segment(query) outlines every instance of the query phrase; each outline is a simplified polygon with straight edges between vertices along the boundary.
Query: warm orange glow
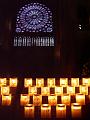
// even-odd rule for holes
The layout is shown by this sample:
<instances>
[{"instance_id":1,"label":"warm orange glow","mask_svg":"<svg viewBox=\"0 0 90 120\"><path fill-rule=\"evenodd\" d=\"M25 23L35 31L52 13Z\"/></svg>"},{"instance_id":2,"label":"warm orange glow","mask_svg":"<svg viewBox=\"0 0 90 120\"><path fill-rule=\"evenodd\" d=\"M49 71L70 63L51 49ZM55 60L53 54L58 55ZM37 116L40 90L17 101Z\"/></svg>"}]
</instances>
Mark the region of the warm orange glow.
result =
<instances>
[{"instance_id":1,"label":"warm orange glow","mask_svg":"<svg viewBox=\"0 0 90 120\"><path fill-rule=\"evenodd\" d=\"M26 106L24 105L29 104L30 98L31 97L27 94L21 94L20 99L20 105L22 106Z\"/></svg>"},{"instance_id":2,"label":"warm orange glow","mask_svg":"<svg viewBox=\"0 0 90 120\"><path fill-rule=\"evenodd\" d=\"M10 90L9 86L2 86L1 89L1 95L9 95L10 91Z\"/></svg>"},{"instance_id":3,"label":"warm orange glow","mask_svg":"<svg viewBox=\"0 0 90 120\"><path fill-rule=\"evenodd\" d=\"M77 117L81 117L81 105L77 103L73 103L71 106L71 113L73 118Z\"/></svg>"},{"instance_id":4,"label":"warm orange glow","mask_svg":"<svg viewBox=\"0 0 90 120\"><path fill-rule=\"evenodd\" d=\"M0 78L0 86L8 85L7 84L7 79L5 78Z\"/></svg>"},{"instance_id":5,"label":"warm orange glow","mask_svg":"<svg viewBox=\"0 0 90 120\"><path fill-rule=\"evenodd\" d=\"M82 94L88 95L88 86L84 85L80 85L79 87L81 95Z\"/></svg>"},{"instance_id":6,"label":"warm orange glow","mask_svg":"<svg viewBox=\"0 0 90 120\"><path fill-rule=\"evenodd\" d=\"M71 86L67 86L67 94L74 95L75 95L75 87Z\"/></svg>"},{"instance_id":7,"label":"warm orange glow","mask_svg":"<svg viewBox=\"0 0 90 120\"><path fill-rule=\"evenodd\" d=\"M48 87L55 87L55 78L49 78L48 77L47 82Z\"/></svg>"},{"instance_id":8,"label":"warm orange glow","mask_svg":"<svg viewBox=\"0 0 90 120\"><path fill-rule=\"evenodd\" d=\"M70 95L68 94L64 94L61 96L61 100L62 104L69 105L70 105Z\"/></svg>"},{"instance_id":9,"label":"warm orange glow","mask_svg":"<svg viewBox=\"0 0 90 120\"><path fill-rule=\"evenodd\" d=\"M63 87L57 87L56 85L55 90L55 95L62 95L63 93Z\"/></svg>"},{"instance_id":10,"label":"warm orange glow","mask_svg":"<svg viewBox=\"0 0 90 120\"><path fill-rule=\"evenodd\" d=\"M11 94L7 95L2 95L2 105L6 105L7 106L11 105L11 98L12 98Z\"/></svg>"},{"instance_id":11,"label":"warm orange glow","mask_svg":"<svg viewBox=\"0 0 90 120\"><path fill-rule=\"evenodd\" d=\"M68 78L60 78L60 86L64 86L64 87L68 85Z\"/></svg>"},{"instance_id":12,"label":"warm orange glow","mask_svg":"<svg viewBox=\"0 0 90 120\"><path fill-rule=\"evenodd\" d=\"M41 109L41 118L50 118L51 116L51 106L50 106L47 104L42 104Z\"/></svg>"},{"instance_id":13,"label":"warm orange glow","mask_svg":"<svg viewBox=\"0 0 90 120\"><path fill-rule=\"evenodd\" d=\"M42 96L46 96L50 95L50 88L48 87L41 87L41 92Z\"/></svg>"},{"instance_id":14,"label":"warm orange glow","mask_svg":"<svg viewBox=\"0 0 90 120\"><path fill-rule=\"evenodd\" d=\"M40 95L33 95L33 102L34 106L40 106L42 103L42 96Z\"/></svg>"},{"instance_id":15,"label":"warm orange glow","mask_svg":"<svg viewBox=\"0 0 90 120\"><path fill-rule=\"evenodd\" d=\"M57 104L56 109L56 117L59 118L66 118L66 105L64 104Z\"/></svg>"},{"instance_id":16,"label":"warm orange glow","mask_svg":"<svg viewBox=\"0 0 90 120\"><path fill-rule=\"evenodd\" d=\"M78 87L79 85L79 78L71 78L71 86Z\"/></svg>"},{"instance_id":17,"label":"warm orange glow","mask_svg":"<svg viewBox=\"0 0 90 120\"><path fill-rule=\"evenodd\" d=\"M39 87L43 87L44 85L44 78L36 78L36 86Z\"/></svg>"},{"instance_id":18,"label":"warm orange glow","mask_svg":"<svg viewBox=\"0 0 90 120\"><path fill-rule=\"evenodd\" d=\"M52 95L48 96L48 101L49 105L54 106L57 104L57 95L56 97L53 93Z\"/></svg>"},{"instance_id":19,"label":"warm orange glow","mask_svg":"<svg viewBox=\"0 0 90 120\"><path fill-rule=\"evenodd\" d=\"M24 108L24 113L26 118L34 118L34 106L31 104L27 104Z\"/></svg>"},{"instance_id":20,"label":"warm orange glow","mask_svg":"<svg viewBox=\"0 0 90 120\"><path fill-rule=\"evenodd\" d=\"M32 78L25 78L24 81L24 87L28 87L32 86Z\"/></svg>"},{"instance_id":21,"label":"warm orange glow","mask_svg":"<svg viewBox=\"0 0 90 120\"><path fill-rule=\"evenodd\" d=\"M17 87L18 80L16 79L18 78L10 78L10 87Z\"/></svg>"},{"instance_id":22,"label":"warm orange glow","mask_svg":"<svg viewBox=\"0 0 90 120\"><path fill-rule=\"evenodd\" d=\"M77 95L76 93L76 103L79 103L81 105L85 105L85 95L83 94L78 93Z\"/></svg>"},{"instance_id":23,"label":"warm orange glow","mask_svg":"<svg viewBox=\"0 0 90 120\"><path fill-rule=\"evenodd\" d=\"M35 87L29 87L28 90L28 94L31 96L37 94L37 87L33 86Z\"/></svg>"},{"instance_id":24,"label":"warm orange glow","mask_svg":"<svg viewBox=\"0 0 90 120\"><path fill-rule=\"evenodd\" d=\"M82 78L82 85L85 85L90 86L90 78Z\"/></svg>"}]
</instances>

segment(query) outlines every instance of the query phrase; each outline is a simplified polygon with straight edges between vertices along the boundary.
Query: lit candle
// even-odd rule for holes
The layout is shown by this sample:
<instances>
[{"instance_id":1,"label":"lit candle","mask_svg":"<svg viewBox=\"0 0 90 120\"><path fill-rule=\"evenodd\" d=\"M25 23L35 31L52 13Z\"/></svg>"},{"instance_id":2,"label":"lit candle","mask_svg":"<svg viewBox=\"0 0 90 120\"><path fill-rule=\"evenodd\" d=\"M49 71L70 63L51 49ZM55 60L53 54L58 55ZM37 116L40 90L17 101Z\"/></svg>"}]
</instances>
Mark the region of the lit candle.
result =
<instances>
[{"instance_id":1,"label":"lit candle","mask_svg":"<svg viewBox=\"0 0 90 120\"><path fill-rule=\"evenodd\" d=\"M73 118L77 117L81 117L81 105L77 103L72 103L71 108L71 113Z\"/></svg>"},{"instance_id":2,"label":"lit candle","mask_svg":"<svg viewBox=\"0 0 90 120\"><path fill-rule=\"evenodd\" d=\"M48 87L41 87L41 94L42 96L46 96L50 95L50 88Z\"/></svg>"},{"instance_id":3,"label":"lit candle","mask_svg":"<svg viewBox=\"0 0 90 120\"><path fill-rule=\"evenodd\" d=\"M10 84L9 82L10 86L11 87L17 87L18 80L16 79L18 78L10 78Z\"/></svg>"},{"instance_id":4,"label":"lit candle","mask_svg":"<svg viewBox=\"0 0 90 120\"><path fill-rule=\"evenodd\" d=\"M80 93L76 94L76 103L79 103L81 105L85 105L85 95Z\"/></svg>"},{"instance_id":5,"label":"lit candle","mask_svg":"<svg viewBox=\"0 0 90 120\"><path fill-rule=\"evenodd\" d=\"M24 108L24 113L26 118L34 118L34 106L31 104L27 104Z\"/></svg>"},{"instance_id":6,"label":"lit candle","mask_svg":"<svg viewBox=\"0 0 90 120\"><path fill-rule=\"evenodd\" d=\"M90 78L82 78L82 85L85 85L90 86Z\"/></svg>"},{"instance_id":7,"label":"lit candle","mask_svg":"<svg viewBox=\"0 0 90 120\"><path fill-rule=\"evenodd\" d=\"M55 78L49 78L47 79L48 87L55 87Z\"/></svg>"},{"instance_id":8,"label":"lit candle","mask_svg":"<svg viewBox=\"0 0 90 120\"><path fill-rule=\"evenodd\" d=\"M79 85L79 78L71 78L71 86L78 87Z\"/></svg>"},{"instance_id":9,"label":"lit candle","mask_svg":"<svg viewBox=\"0 0 90 120\"><path fill-rule=\"evenodd\" d=\"M43 104L41 107L41 118L50 118L51 116L51 106L50 106L47 104Z\"/></svg>"},{"instance_id":10,"label":"lit candle","mask_svg":"<svg viewBox=\"0 0 90 120\"><path fill-rule=\"evenodd\" d=\"M2 95L2 105L6 105L7 106L11 105L11 96L12 98L11 94L7 95Z\"/></svg>"},{"instance_id":11,"label":"lit candle","mask_svg":"<svg viewBox=\"0 0 90 120\"><path fill-rule=\"evenodd\" d=\"M10 91L10 90L9 86L1 86L1 95L9 95Z\"/></svg>"},{"instance_id":12,"label":"lit candle","mask_svg":"<svg viewBox=\"0 0 90 120\"><path fill-rule=\"evenodd\" d=\"M57 87L56 85L55 90L55 95L62 95L63 93L63 87L59 86L61 87Z\"/></svg>"},{"instance_id":13,"label":"lit candle","mask_svg":"<svg viewBox=\"0 0 90 120\"><path fill-rule=\"evenodd\" d=\"M56 117L59 118L66 118L66 105L64 104L57 104L56 109Z\"/></svg>"},{"instance_id":14,"label":"lit candle","mask_svg":"<svg viewBox=\"0 0 90 120\"><path fill-rule=\"evenodd\" d=\"M29 104L30 98L31 97L27 94L21 94L20 103L21 106L26 106L24 105Z\"/></svg>"},{"instance_id":15,"label":"lit candle","mask_svg":"<svg viewBox=\"0 0 90 120\"><path fill-rule=\"evenodd\" d=\"M36 93L37 95L37 87L33 86L35 87L28 87L28 94L31 96L35 95Z\"/></svg>"},{"instance_id":16,"label":"lit candle","mask_svg":"<svg viewBox=\"0 0 90 120\"><path fill-rule=\"evenodd\" d=\"M75 95L75 87L71 86L67 86L67 94L74 95Z\"/></svg>"},{"instance_id":17,"label":"lit candle","mask_svg":"<svg viewBox=\"0 0 90 120\"><path fill-rule=\"evenodd\" d=\"M69 105L70 105L70 95L68 94L64 94L61 96L61 100L62 104Z\"/></svg>"},{"instance_id":18,"label":"lit candle","mask_svg":"<svg viewBox=\"0 0 90 120\"><path fill-rule=\"evenodd\" d=\"M36 86L39 87L43 87L44 85L44 78L36 78Z\"/></svg>"},{"instance_id":19,"label":"lit candle","mask_svg":"<svg viewBox=\"0 0 90 120\"><path fill-rule=\"evenodd\" d=\"M0 86L8 85L7 84L7 79L5 78L0 78Z\"/></svg>"},{"instance_id":20,"label":"lit candle","mask_svg":"<svg viewBox=\"0 0 90 120\"><path fill-rule=\"evenodd\" d=\"M67 87L68 83L68 78L60 78L60 86L62 86Z\"/></svg>"},{"instance_id":21,"label":"lit candle","mask_svg":"<svg viewBox=\"0 0 90 120\"><path fill-rule=\"evenodd\" d=\"M40 95L33 95L33 104L36 106L40 106L42 103L42 96Z\"/></svg>"},{"instance_id":22,"label":"lit candle","mask_svg":"<svg viewBox=\"0 0 90 120\"><path fill-rule=\"evenodd\" d=\"M81 95L82 94L88 95L88 86L84 85L80 85L79 87Z\"/></svg>"},{"instance_id":23,"label":"lit candle","mask_svg":"<svg viewBox=\"0 0 90 120\"><path fill-rule=\"evenodd\" d=\"M28 87L32 86L32 78L25 78L24 81L24 87Z\"/></svg>"}]
</instances>

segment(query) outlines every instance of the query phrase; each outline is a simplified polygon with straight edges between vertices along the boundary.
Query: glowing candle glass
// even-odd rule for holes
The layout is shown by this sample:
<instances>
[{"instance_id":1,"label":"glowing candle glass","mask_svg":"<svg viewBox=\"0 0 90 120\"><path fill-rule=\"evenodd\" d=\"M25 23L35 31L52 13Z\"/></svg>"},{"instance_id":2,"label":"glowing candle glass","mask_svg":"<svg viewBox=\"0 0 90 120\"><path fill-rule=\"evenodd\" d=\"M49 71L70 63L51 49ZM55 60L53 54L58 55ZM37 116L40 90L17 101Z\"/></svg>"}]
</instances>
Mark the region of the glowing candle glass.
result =
<instances>
[{"instance_id":1,"label":"glowing candle glass","mask_svg":"<svg viewBox=\"0 0 90 120\"><path fill-rule=\"evenodd\" d=\"M17 78L10 78L10 84L9 82L10 86L11 87L17 87L18 82Z\"/></svg>"},{"instance_id":2,"label":"glowing candle glass","mask_svg":"<svg viewBox=\"0 0 90 120\"><path fill-rule=\"evenodd\" d=\"M81 117L81 105L77 103L72 103L71 108L71 113L73 118L80 117Z\"/></svg>"},{"instance_id":3,"label":"glowing candle glass","mask_svg":"<svg viewBox=\"0 0 90 120\"><path fill-rule=\"evenodd\" d=\"M79 103L81 105L85 105L85 95L80 93L76 94L76 103Z\"/></svg>"},{"instance_id":4,"label":"glowing candle glass","mask_svg":"<svg viewBox=\"0 0 90 120\"><path fill-rule=\"evenodd\" d=\"M37 87L33 86L35 87L28 87L28 94L31 96L35 95L36 93L37 95Z\"/></svg>"},{"instance_id":5,"label":"glowing candle glass","mask_svg":"<svg viewBox=\"0 0 90 120\"><path fill-rule=\"evenodd\" d=\"M47 104L42 104L41 109L41 118L50 118L51 116L51 106L50 106Z\"/></svg>"},{"instance_id":6,"label":"glowing candle glass","mask_svg":"<svg viewBox=\"0 0 90 120\"><path fill-rule=\"evenodd\" d=\"M90 86L90 78L82 78L82 85L85 85Z\"/></svg>"},{"instance_id":7,"label":"glowing candle glass","mask_svg":"<svg viewBox=\"0 0 90 120\"><path fill-rule=\"evenodd\" d=\"M33 95L33 102L34 106L40 106L42 103L42 96L40 95Z\"/></svg>"},{"instance_id":8,"label":"glowing candle glass","mask_svg":"<svg viewBox=\"0 0 90 120\"><path fill-rule=\"evenodd\" d=\"M10 91L10 87L8 86L1 86L1 95L9 95Z\"/></svg>"},{"instance_id":9,"label":"glowing candle glass","mask_svg":"<svg viewBox=\"0 0 90 120\"><path fill-rule=\"evenodd\" d=\"M80 93L83 94L88 95L88 86L84 85L80 85L79 90L80 88Z\"/></svg>"},{"instance_id":10,"label":"glowing candle glass","mask_svg":"<svg viewBox=\"0 0 90 120\"><path fill-rule=\"evenodd\" d=\"M5 78L0 78L0 86L8 85L7 84L7 79Z\"/></svg>"},{"instance_id":11,"label":"glowing candle glass","mask_svg":"<svg viewBox=\"0 0 90 120\"><path fill-rule=\"evenodd\" d=\"M55 87L55 78L48 78L47 81L48 87Z\"/></svg>"},{"instance_id":12,"label":"glowing candle glass","mask_svg":"<svg viewBox=\"0 0 90 120\"><path fill-rule=\"evenodd\" d=\"M36 86L39 87L43 87L44 85L44 78L36 78Z\"/></svg>"},{"instance_id":13,"label":"glowing candle glass","mask_svg":"<svg viewBox=\"0 0 90 120\"><path fill-rule=\"evenodd\" d=\"M22 106L26 106L24 105L29 104L30 98L31 97L27 94L21 94L20 99L20 105Z\"/></svg>"},{"instance_id":14,"label":"glowing candle glass","mask_svg":"<svg viewBox=\"0 0 90 120\"><path fill-rule=\"evenodd\" d=\"M75 95L75 87L71 86L67 86L67 94L74 95Z\"/></svg>"},{"instance_id":15,"label":"glowing candle glass","mask_svg":"<svg viewBox=\"0 0 90 120\"><path fill-rule=\"evenodd\" d=\"M71 78L71 86L78 87L79 85L79 78Z\"/></svg>"},{"instance_id":16,"label":"glowing candle glass","mask_svg":"<svg viewBox=\"0 0 90 120\"><path fill-rule=\"evenodd\" d=\"M7 95L2 95L2 105L9 106L11 105L11 98L12 98L11 94Z\"/></svg>"},{"instance_id":17,"label":"glowing candle glass","mask_svg":"<svg viewBox=\"0 0 90 120\"><path fill-rule=\"evenodd\" d=\"M57 104L56 109L56 117L59 118L66 118L66 105L64 104Z\"/></svg>"},{"instance_id":18,"label":"glowing candle glass","mask_svg":"<svg viewBox=\"0 0 90 120\"><path fill-rule=\"evenodd\" d=\"M48 101L49 105L54 106L57 104L57 96L53 95L55 94L50 94L52 95L48 96Z\"/></svg>"},{"instance_id":19,"label":"glowing candle glass","mask_svg":"<svg viewBox=\"0 0 90 120\"><path fill-rule=\"evenodd\" d=\"M61 96L61 100L62 104L69 105L70 105L70 95L68 94L64 94Z\"/></svg>"},{"instance_id":20,"label":"glowing candle glass","mask_svg":"<svg viewBox=\"0 0 90 120\"><path fill-rule=\"evenodd\" d=\"M34 118L34 106L31 104L27 104L24 108L24 113L26 118Z\"/></svg>"},{"instance_id":21,"label":"glowing candle glass","mask_svg":"<svg viewBox=\"0 0 90 120\"><path fill-rule=\"evenodd\" d=\"M60 86L67 87L68 83L68 78L60 78Z\"/></svg>"},{"instance_id":22,"label":"glowing candle glass","mask_svg":"<svg viewBox=\"0 0 90 120\"><path fill-rule=\"evenodd\" d=\"M24 87L28 87L32 86L32 78L25 78L24 81Z\"/></svg>"},{"instance_id":23,"label":"glowing candle glass","mask_svg":"<svg viewBox=\"0 0 90 120\"><path fill-rule=\"evenodd\" d=\"M50 95L50 88L48 87L41 87L41 94L42 96L46 96Z\"/></svg>"},{"instance_id":24,"label":"glowing candle glass","mask_svg":"<svg viewBox=\"0 0 90 120\"><path fill-rule=\"evenodd\" d=\"M55 90L55 95L62 95L63 93L63 87L57 87L56 85Z\"/></svg>"}]
</instances>

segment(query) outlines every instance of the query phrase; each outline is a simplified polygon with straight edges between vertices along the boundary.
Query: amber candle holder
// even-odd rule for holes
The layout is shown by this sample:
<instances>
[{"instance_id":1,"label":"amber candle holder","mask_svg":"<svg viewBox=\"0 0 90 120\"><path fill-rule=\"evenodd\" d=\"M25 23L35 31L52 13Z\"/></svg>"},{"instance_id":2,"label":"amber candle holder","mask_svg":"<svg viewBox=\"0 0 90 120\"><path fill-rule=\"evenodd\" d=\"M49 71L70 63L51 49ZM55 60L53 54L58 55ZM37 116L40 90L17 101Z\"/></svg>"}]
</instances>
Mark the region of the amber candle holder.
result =
<instances>
[{"instance_id":1,"label":"amber candle holder","mask_svg":"<svg viewBox=\"0 0 90 120\"><path fill-rule=\"evenodd\" d=\"M42 96L46 96L50 95L50 88L48 87L41 87L41 94Z\"/></svg>"},{"instance_id":2,"label":"amber candle holder","mask_svg":"<svg viewBox=\"0 0 90 120\"><path fill-rule=\"evenodd\" d=\"M9 95L2 95L2 105L6 106L10 106L11 105L11 101L12 97L10 93Z\"/></svg>"},{"instance_id":3,"label":"amber candle holder","mask_svg":"<svg viewBox=\"0 0 90 120\"><path fill-rule=\"evenodd\" d=\"M36 78L36 87L43 87L44 85L44 78Z\"/></svg>"},{"instance_id":4,"label":"amber candle holder","mask_svg":"<svg viewBox=\"0 0 90 120\"><path fill-rule=\"evenodd\" d=\"M81 105L85 105L85 94L77 93L76 96L76 103L79 103Z\"/></svg>"},{"instance_id":5,"label":"amber candle holder","mask_svg":"<svg viewBox=\"0 0 90 120\"><path fill-rule=\"evenodd\" d=\"M17 78L10 78L9 81L9 86L12 87L17 87L18 82Z\"/></svg>"},{"instance_id":6,"label":"amber candle holder","mask_svg":"<svg viewBox=\"0 0 90 120\"><path fill-rule=\"evenodd\" d=\"M79 85L79 78L71 78L71 86L78 87Z\"/></svg>"},{"instance_id":7,"label":"amber candle holder","mask_svg":"<svg viewBox=\"0 0 90 120\"><path fill-rule=\"evenodd\" d=\"M60 86L67 87L68 85L68 78L60 78Z\"/></svg>"},{"instance_id":8,"label":"amber candle holder","mask_svg":"<svg viewBox=\"0 0 90 120\"><path fill-rule=\"evenodd\" d=\"M68 94L63 94L61 97L61 103L66 105L70 105L70 95Z\"/></svg>"},{"instance_id":9,"label":"amber candle holder","mask_svg":"<svg viewBox=\"0 0 90 120\"><path fill-rule=\"evenodd\" d=\"M55 78L49 78L48 77L47 82L48 87L55 87Z\"/></svg>"},{"instance_id":10,"label":"amber candle holder","mask_svg":"<svg viewBox=\"0 0 90 120\"><path fill-rule=\"evenodd\" d=\"M24 105L29 104L30 98L31 97L27 94L21 94L20 99L20 105L22 106L26 106Z\"/></svg>"},{"instance_id":11,"label":"amber candle holder","mask_svg":"<svg viewBox=\"0 0 90 120\"><path fill-rule=\"evenodd\" d=\"M52 93L49 97L48 95L48 104L51 106L55 106L57 103L57 96L53 94Z\"/></svg>"}]
</instances>

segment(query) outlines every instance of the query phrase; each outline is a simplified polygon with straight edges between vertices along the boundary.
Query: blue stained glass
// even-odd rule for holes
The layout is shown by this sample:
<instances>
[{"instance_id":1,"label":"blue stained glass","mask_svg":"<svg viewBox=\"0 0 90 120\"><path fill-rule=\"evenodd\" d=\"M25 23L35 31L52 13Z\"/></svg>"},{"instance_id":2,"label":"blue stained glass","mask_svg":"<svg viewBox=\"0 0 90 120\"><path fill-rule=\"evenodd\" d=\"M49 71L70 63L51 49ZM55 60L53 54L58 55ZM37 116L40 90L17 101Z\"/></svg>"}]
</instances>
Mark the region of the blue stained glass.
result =
<instances>
[{"instance_id":1,"label":"blue stained glass","mask_svg":"<svg viewBox=\"0 0 90 120\"><path fill-rule=\"evenodd\" d=\"M37 3L30 3L32 4L28 4L21 8L17 15L16 26L16 32L52 32L53 28L52 27L52 13L49 8L48 9L45 5Z\"/></svg>"}]
</instances>

